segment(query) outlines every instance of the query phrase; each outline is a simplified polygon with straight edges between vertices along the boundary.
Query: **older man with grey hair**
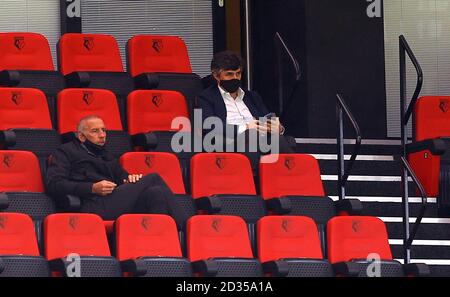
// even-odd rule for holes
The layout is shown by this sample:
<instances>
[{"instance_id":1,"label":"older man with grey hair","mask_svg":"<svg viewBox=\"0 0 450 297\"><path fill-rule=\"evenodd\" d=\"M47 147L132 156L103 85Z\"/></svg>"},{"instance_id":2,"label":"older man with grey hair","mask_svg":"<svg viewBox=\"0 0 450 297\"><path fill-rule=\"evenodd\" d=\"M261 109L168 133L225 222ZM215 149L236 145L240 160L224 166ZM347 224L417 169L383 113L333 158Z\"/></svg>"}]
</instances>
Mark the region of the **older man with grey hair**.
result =
<instances>
[{"instance_id":1,"label":"older man with grey hair","mask_svg":"<svg viewBox=\"0 0 450 297\"><path fill-rule=\"evenodd\" d=\"M75 195L81 198L81 211L100 215L104 220L114 220L122 214L131 213L149 213L168 214L173 216L180 228L186 219L183 210L175 203L173 194L161 177L155 173L144 176L128 174L121 166L112 154L107 151L105 147L107 136L106 128L102 119L94 114L81 119L77 127L77 137L71 142L64 144L53 154L47 170L46 179L46 185L48 193L56 198L68 195Z\"/></svg>"}]
</instances>

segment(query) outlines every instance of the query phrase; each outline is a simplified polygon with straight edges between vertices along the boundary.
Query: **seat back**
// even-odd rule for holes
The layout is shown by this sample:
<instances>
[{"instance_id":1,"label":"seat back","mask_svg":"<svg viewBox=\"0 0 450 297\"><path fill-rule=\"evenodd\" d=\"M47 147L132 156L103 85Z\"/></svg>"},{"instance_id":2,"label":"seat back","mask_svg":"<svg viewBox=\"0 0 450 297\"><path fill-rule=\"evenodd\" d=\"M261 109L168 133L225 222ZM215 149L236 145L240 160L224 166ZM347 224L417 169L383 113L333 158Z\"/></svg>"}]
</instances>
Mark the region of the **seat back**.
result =
<instances>
[{"instance_id":1,"label":"seat back","mask_svg":"<svg viewBox=\"0 0 450 297\"><path fill-rule=\"evenodd\" d=\"M174 194L186 194L180 165L180 163L176 155L170 153L160 152L129 152L121 156L120 163L125 170L131 174L141 174L146 175L152 173L158 173L167 184Z\"/></svg>"},{"instance_id":2,"label":"seat back","mask_svg":"<svg viewBox=\"0 0 450 297\"><path fill-rule=\"evenodd\" d=\"M107 257L111 256L109 248L103 221L100 217L94 214L68 213L62 214L53 214L48 216L44 222L44 232L45 254L47 259L51 260L59 258L63 258L72 253L75 253L81 256L88 256Z\"/></svg>"},{"instance_id":3,"label":"seat back","mask_svg":"<svg viewBox=\"0 0 450 297\"><path fill-rule=\"evenodd\" d=\"M129 40L127 46L129 71L133 77L143 73L160 72L188 73L192 73L192 71L187 48L183 40L176 36L139 35L136 35Z\"/></svg>"},{"instance_id":4,"label":"seat back","mask_svg":"<svg viewBox=\"0 0 450 297\"><path fill-rule=\"evenodd\" d=\"M213 258L226 258L230 257L237 258L253 258L248 231L245 221L242 218L234 216L212 215L201 215L191 217L187 223L187 247L188 257L191 262Z\"/></svg>"},{"instance_id":5,"label":"seat back","mask_svg":"<svg viewBox=\"0 0 450 297\"><path fill-rule=\"evenodd\" d=\"M321 178L320 170L318 162L313 156L304 154L280 154L276 162L270 162L274 159L272 155L268 155L261 157L260 164L260 184L261 196L265 199L277 198L277 197L294 195L299 196L325 196L325 194Z\"/></svg>"},{"instance_id":6,"label":"seat back","mask_svg":"<svg viewBox=\"0 0 450 297\"><path fill-rule=\"evenodd\" d=\"M44 188L38 159L32 152L24 151L8 151L0 150L0 192L44 192Z\"/></svg>"},{"instance_id":7,"label":"seat back","mask_svg":"<svg viewBox=\"0 0 450 297\"><path fill-rule=\"evenodd\" d=\"M39 256L39 251L33 222L29 215L17 213L0 213L0 256L7 255Z\"/></svg>"},{"instance_id":8,"label":"seat back","mask_svg":"<svg viewBox=\"0 0 450 297\"><path fill-rule=\"evenodd\" d=\"M123 130L118 107L116 97L111 91L99 89L65 89L58 94L57 103L58 124L59 132L62 134L76 131L79 120L84 117L90 115L96 115L103 119L108 130Z\"/></svg>"},{"instance_id":9,"label":"seat back","mask_svg":"<svg viewBox=\"0 0 450 297\"><path fill-rule=\"evenodd\" d=\"M249 159L244 155L236 153L200 153L191 158L191 191L194 199L219 194L229 194L256 195L256 191L254 183L252 170Z\"/></svg>"},{"instance_id":10,"label":"seat back","mask_svg":"<svg viewBox=\"0 0 450 297\"><path fill-rule=\"evenodd\" d=\"M180 93L175 91L157 90L137 90L129 94L127 100L128 126L128 130L131 135L139 133L144 133L154 131L178 131L182 127L172 127L172 122L174 118L181 117L189 118L188 108L184 96Z\"/></svg>"},{"instance_id":11,"label":"seat back","mask_svg":"<svg viewBox=\"0 0 450 297\"><path fill-rule=\"evenodd\" d=\"M392 260L392 256L389 244L387 231L384 222L377 217L357 216L341 216L332 218L328 222L327 229L328 258L331 263L346 262L355 259L367 259L369 255L375 253L379 256L380 260Z\"/></svg>"},{"instance_id":12,"label":"seat back","mask_svg":"<svg viewBox=\"0 0 450 297\"><path fill-rule=\"evenodd\" d=\"M14 32L9 33L0 33L0 70L40 70L53 71L54 69L51 53L48 41L43 35L36 33Z\"/></svg>"},{"instance_id":13,"label":"seat back","mask_svg":"<svg viewBox=\"0 0 450 297\"><path fill-rule=\"evenodd\" d=\"M445 137L445 136L450 137L450 96L427 96L419 98L415 106L415 113L414 117L415 127L415 140L419 141L432 138Z\"/></svg>"},{"instance_id":14,"label":"seat back","mask_svg":"<svg viewBox=\"0 0 450 297\"><path fill-rule=\"evenodd\" d=\"M430 139L442 137L450 137L450 96L424 96L419 98L415 106L414 121L414 126L415 130L414 137L416 141L421 141L426 139ZM441 156L433 156L430 151L426 150L409 155L409 161L417 176L426 191L428 196L435 197L439 195L439 189L441 165ZM444 200L438 200L439 203Z\"/></svg>"},{"instance_id":15,"label":"seat back","mask_svg":"<svg viewBox=\"0 0 450 297\"><path fill-rule=\"evenodd\" d=\"M274 261L285 258L298 258L323 259L320 240L317 226L313 219L308 217L294 216L267 216L260 219L257 224L257 235L258 257L262 263L270 261Z\"/></svg>"},{"instance_id":16,"label":"seat back","mask_svg":"<svg viewBox=\"0 0 450 297\"><path fill-rule=\"evenodd\" d=\"M59 52L59 68L64 76L73 72L82 71L117 72L122 72L124 71L119 49L116 39L112 36L109 35L95 34L67 33L62 36L58 44Z\"/></svg>"},{"instance_id":17,"label":"seat back","mask_svg":"<svg viewBox=\"0 0 450 297\"><path fill-rule=\"evenodd\" d=\"M37 89L27 88L0 88L0 130L6 130L16 128L52 129L52 124L45 94L41 91Z\"/></svg>"},{"instance_id":18,"label":"seat back","mask_svg":"<svg viewBox=\"0 0 450 297\"><path fill-rule=\"evenodd\" d=\"M116 220L116 236L117 258L121 261L129 259L134 259L140 257L182 257L180 242L178 236L178 231L175 222L171 217L166 215L134 214L123 215Z\"/></svg>"}]
</instances>

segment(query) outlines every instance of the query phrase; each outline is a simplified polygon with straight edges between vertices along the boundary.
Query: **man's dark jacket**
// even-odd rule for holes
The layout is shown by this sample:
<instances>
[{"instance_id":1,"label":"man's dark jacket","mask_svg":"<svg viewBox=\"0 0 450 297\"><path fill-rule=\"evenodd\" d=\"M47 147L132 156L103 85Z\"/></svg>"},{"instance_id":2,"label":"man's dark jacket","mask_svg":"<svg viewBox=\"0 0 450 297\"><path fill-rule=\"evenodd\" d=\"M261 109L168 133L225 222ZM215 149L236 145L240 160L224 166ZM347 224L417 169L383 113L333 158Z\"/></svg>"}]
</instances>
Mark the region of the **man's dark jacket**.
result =
<instances>
[{"instance_id":1,"label":"man's dark jacket","mask_svg":"<svg viewBox=\"0 0 450 297\"><path fill-rule=\"evenodd\" d=\"M65 196L69 194L78 196L82 198L88 198L97 197L92 192L92 184L104 180L112 181L118 185L123 184L123 179L127 179L128 174L117 161L113 155L105 150L102 154L95 154L90 151L77 138L71 142L64 144L55 151L50 160L46 175L46 188L49 193L56 198Z\"/></svg>"}]
</instances>

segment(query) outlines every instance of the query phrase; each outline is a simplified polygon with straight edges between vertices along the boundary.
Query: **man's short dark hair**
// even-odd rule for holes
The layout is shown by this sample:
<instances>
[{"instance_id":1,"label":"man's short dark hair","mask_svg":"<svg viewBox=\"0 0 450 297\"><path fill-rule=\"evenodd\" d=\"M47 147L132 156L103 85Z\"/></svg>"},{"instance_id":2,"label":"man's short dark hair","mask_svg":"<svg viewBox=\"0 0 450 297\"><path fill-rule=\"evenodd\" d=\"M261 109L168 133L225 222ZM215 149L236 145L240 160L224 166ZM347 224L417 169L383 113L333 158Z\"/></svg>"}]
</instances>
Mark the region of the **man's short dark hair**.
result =
<instances>
[{"instance_id":1,"label":"man's short dark hair","mask_svg":"<svg viewBox=\"0 0 450 297\"><path fill-rule=\"evenodd\" d=\"M243 68L243 61L241 57L237 54L231 51L223 51L215 54L211 63L211 69L213 72L217 72L221 70L236 70L240 68Z\"/></svg>"}]
</instances>

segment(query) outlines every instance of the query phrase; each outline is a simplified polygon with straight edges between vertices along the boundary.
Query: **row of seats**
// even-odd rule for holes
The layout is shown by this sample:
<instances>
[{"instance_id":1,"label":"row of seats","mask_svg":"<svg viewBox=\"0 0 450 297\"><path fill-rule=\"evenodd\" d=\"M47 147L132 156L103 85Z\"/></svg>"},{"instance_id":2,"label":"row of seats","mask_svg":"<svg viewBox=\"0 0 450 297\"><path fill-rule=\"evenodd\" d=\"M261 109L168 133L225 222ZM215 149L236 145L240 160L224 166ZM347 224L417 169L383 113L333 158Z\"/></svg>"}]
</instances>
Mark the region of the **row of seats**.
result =
<instances>
[{"instance_id":1,"label":"row of seats","mask_svg":"<svg viewBox=\"0 0 450 297\"><path fill-rule=\"evenodd\" d=\"M44 220L45 259L40 256L31 218L24 214L10 213L0 213L0 276L49 276L51 271L53 276L119 276L123 275L128 276L232 276L236 277L273 276L290 276L326 277L343 274L342 265L353 266L352 276L367 276L368 255L376 253L382 261L382 275L389 272L389 276L404 276L405 272L401 264L392 260L386 229L382 221L372 217L335 217L327 223L328 260L324 260L316 224L311 218L299 216L265 216L257 222L258 258L254 258L245 222L241 218L233 216L199 215L191 217L187 224L187 258L183 257L176 226L172 218L165 215L136 214L120 216L115 225L115 257L112 257L101 218L93 214L51 214ZM76 258L80 267L74 269L69 267Z\"/></svg>"},{"instance_id":2,"label":"row of seats","mask_svg":"<svg viewBox=\"0 0 450 297\"><path fill-rule=\"evenodd\" d=\"M36 33L0 33L0 86L36 88L42 90L47 96L51 114L54 124L55 97L63 88L87 88L106 89L114 92L117 98L123 125L127 125L125 110L127 96L134 89L153 89L178 91L185 96L191 115L194 105L195 97L203 88L200 77L192 72L187 49L184 43L180 38L173 36L161 36L143 35L135 36L129 40L127 48L128 68L130 73L125 72L122 63L117 42L113 36L98 34L78 34L72 33L63 35L58 44L58 60L59 72L55 72L48 42L44 36Z\"/></svg>"}]
</instances>

